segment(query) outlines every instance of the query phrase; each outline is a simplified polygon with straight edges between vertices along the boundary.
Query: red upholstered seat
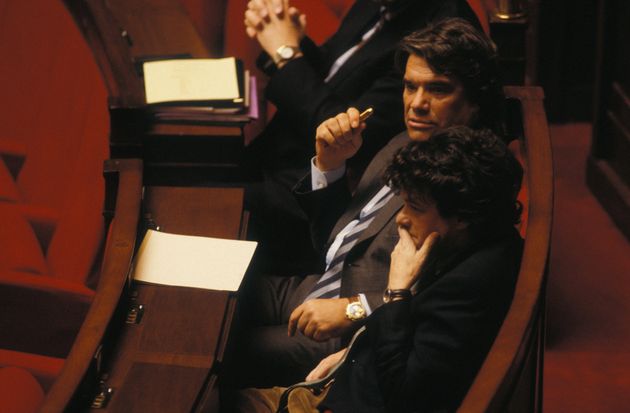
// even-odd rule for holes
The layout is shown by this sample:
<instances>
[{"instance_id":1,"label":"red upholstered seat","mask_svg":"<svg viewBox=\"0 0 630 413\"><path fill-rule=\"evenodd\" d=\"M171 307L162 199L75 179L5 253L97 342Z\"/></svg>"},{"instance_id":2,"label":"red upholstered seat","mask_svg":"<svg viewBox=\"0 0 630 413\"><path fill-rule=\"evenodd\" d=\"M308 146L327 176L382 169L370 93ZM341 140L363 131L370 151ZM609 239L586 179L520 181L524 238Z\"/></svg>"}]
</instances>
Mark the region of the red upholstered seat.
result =
<instances>
[{"instance_id":1,"label":"red upholstered seat","mask_svg":"<svg viewBox=\"0 0 630 413\"><path fill-rule=\"evenodd\" d=\"M44 393L41 387L35 378L26 370L16 367L5 367L0 369L0 410L4 413L35 413L43 400Z\"/></svg>"},{"instance_id":2,"label":"red upholstered seat","mask_svg":"<svg viewBox=\"0 0 630 413\"><path fill-rule=\"evenodd\" d=\"M40 384L44 391L48 391L54 381L59 375L64 365L64 359L23 352L13 351L0 348L0 368L9 366L16 367L26 370L34 376Z\"/></svg>"},{"instance_id":3,"label":"red upholstered seat","mask_svg":"<svg viewBox=\"0 0 630 413\"><path fill-rule=\"evenodd\" d=\"M41 274L41 278L24 275L25 285L35 286L40 279L42 287L48 289L57 283L66 291L71 283L76 283L75 291L79 291L83 294L90 294L85 285L103 238L103 218L101 214L104 192L102 169L103 160L107 157L107 140L100 136L107 127L107 112L104 105L104 90L101 99L93 99L89 106L93 115L86 120L93 126L92 133L87 133L75 141L75 148L69 152L68 158L73 158L72 173L58 185L66 189L66 194L58 209L32 203L0 203L0 239L6 247L0 250L0 280L15 282L19 278L16 274L20 272L35 274ZM101 110L97 110L96 105L103 106ZM43 278L52 278L57 280L48 280ZM5 270L13 271L10 275ZM56 186L49 184L44 186Z\"/></svg>"},{"instance_id":4,"label":"red upholstered seat","mask_svg":"<svg viewBox=\"0 0 630 413\"><path fill-rule=\"evenodd\" d=\"M56 228L46 252L46 256L50 274L54 277L58 277L84 285L91 271L95 258L104 238L104 223L102 212L105 191L102 173L104 160L108 157L108 142L105 131L108 127L108 115L105 104L106 93L104 89L93 92L89 99L85 123L91 127L85 129L80 139L75 145L75 155L77 159L72 175L65 181L69 190L65 197Z\"/></svg>"},{"instance_id":5,"label":"red upholstered seat","mask_svg":"<svg viewBox=\"0 0 630 413\"><path fill-rule=\"evenodd\" d=\"M0 202L0 216L2 220L0 227L0 239L2 243L2 248L0 248L0 271L21 271L33 274L43 274L47 272L47 267L41 247L31 227L25 218L13 204L5 203Z\"/></svg>"},{"instance_id":6,"label":"red upholstered seat","mask_svg":"<svg viewBox=\"0 0 630 413\"><path fill-rule=\"evenodd\" d=\"M19 151L24 152L24 163L16 179L0 164L0 199L13 203L10 213L0 215L0 241L12 252L0 252L0 269L43 274L84 285L103 237L103 220L101 216L104 188L102 165L108 154L108 126L107 93L92 54L62 3L40 0L28 6L8 1L3 10L7 17L2 20L9 26L0 29L0 42L10 40L18 45L7 50L6 65L2 65L0 85L9 91L19 86L17 105L6 109L3 113L12 113L2 125L6 140L1 137L0 154ZM17 23L27 18L37 24L27 26ZM35 235L41 247L35 247L30 232ZM30 225L30 229L24 225L25 218ZM46 264L40 260L43 252Z\"/></svg>"},{"instance_id":7,"label":"red upholstered seat","mask_svg":"<svg viewBox=\"0 0 630 413\"><path fill-rule=\"evenodd\" d=\"M60 1L35 0L30 2L3 2L0 29L0 45L12 45L3 49L4 64L0 66L0 89L6 99L0 99L4 116L0 148L1 162L21 156L24 160L19 169L9 168L8 185L13 181L13 188L4 185L6 175L0 164L0 195L9 194L0 203L0 289L0 348L65 357L94 295L89 281L102 242L104 221L101 214L104 194L103 162L108 156L108 135L109 123L106 89L92 54L71 17Z\"/></svg>"},{"instance_id":8,"label":"red upholstered seat","mask_svg":"<svg viewBox=\"0 0 630 413\"><path fill-rule=\"evenodd\" d=\"M0 202L15 202L19 200L20 196L14 179L4 161L0 158Z\"/></svg>"}]
</instances>

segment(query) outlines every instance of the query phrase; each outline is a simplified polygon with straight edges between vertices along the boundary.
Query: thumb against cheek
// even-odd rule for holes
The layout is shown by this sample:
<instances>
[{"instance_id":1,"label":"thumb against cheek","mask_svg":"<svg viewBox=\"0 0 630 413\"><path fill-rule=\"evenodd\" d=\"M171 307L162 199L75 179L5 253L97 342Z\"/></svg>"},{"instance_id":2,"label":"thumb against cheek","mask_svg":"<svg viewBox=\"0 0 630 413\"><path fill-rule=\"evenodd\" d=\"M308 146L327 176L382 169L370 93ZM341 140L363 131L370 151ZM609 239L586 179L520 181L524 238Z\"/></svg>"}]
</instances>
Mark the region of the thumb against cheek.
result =
<instances>
[{"instance_id":1,"label":"thumb against cheek","mask_svg":"<svg viewBox=\"0 0 630 413\"><path fill-rule=\"evenodd\" d=\"M428 235L420 249L418 251L419 254L425 257L426 257L432 248L433 248L440 238L440 234L436 232L432 232L432 233Z\"/></svg>"}]
</instances>

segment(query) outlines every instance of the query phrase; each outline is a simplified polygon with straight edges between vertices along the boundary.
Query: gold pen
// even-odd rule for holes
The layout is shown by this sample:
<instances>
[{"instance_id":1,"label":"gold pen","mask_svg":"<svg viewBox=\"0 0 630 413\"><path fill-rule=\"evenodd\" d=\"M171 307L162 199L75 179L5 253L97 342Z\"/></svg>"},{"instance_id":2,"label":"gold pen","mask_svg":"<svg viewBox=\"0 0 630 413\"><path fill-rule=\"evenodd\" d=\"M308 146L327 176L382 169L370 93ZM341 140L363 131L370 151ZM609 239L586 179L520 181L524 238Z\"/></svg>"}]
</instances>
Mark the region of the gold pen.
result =
<instances>
[{"instance_id":1,"label":"gold pen","mask_svg":"<svg viewBox=\"0 0 630 413\"><path fill-rule=\"evenodd\" d=\"M363 122L369 118L374 112L373 108L370 107L368 108L362 112L361 112L359 116L360 122Z\"/></svg>"}]
</instances>

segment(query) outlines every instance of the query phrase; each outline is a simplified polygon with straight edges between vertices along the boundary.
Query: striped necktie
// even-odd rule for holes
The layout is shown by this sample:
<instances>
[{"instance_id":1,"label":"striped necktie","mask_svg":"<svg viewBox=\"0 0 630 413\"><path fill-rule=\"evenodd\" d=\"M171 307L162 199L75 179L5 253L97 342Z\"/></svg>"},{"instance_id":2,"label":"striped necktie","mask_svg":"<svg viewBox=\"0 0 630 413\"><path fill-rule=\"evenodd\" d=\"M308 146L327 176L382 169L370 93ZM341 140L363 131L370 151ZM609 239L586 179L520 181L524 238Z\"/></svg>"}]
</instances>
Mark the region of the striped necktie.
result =
<instances>
[{"instance_id":1,"label":"striped necktie","mask_svg":"<svg viewBox=\"0 0 630 413\"><path fill-rule=\"evenodd\" d=\"M364 208L361 212L358 219L352 222L356 224L345 234L339 247L326 267L326 271L317 282L310 293L304 301L306 301L317 298L338 298L340 294L342 272L345 259L349 252L358 240L362 232L372 223L379 211L394 195L393 191L388 187L384 187L375 197L381 196L371 208Z\"/></svg>"}]
</instances>

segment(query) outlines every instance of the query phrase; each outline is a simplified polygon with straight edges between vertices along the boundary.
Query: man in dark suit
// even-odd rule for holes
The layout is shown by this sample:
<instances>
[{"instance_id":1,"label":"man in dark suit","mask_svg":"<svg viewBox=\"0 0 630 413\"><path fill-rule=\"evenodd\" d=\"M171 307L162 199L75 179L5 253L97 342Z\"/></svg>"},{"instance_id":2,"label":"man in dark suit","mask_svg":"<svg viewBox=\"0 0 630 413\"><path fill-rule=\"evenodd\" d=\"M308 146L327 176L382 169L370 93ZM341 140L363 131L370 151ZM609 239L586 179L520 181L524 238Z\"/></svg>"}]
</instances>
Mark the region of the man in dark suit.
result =
<instances>
[{"instance_id":1,"label":"man in dark suit","mask_svg":"<svg viewBox=\"0 0 630 413\"><path fill-rule=\"evenodd\" d=\"M303 378L321 358L337 350L372 311L382 304L382 293L386 286L391 252L398 241L398 231L395 217L404 202L383 184L382 176L394 153L409 142L426 140L436 129L454 124L492 126L502 97L497 79L496 52L492 41L460 18L444 21L408 36L403 43L400 61L405 68L403 102L407 131L394 138L372 161L352 196L344 178L345 162L359 150L366 123L360 121L358 109L352 108L322 123L316 132L317 154L312 163L312 173L305 178L296 189L296 196L311 220L314 243L319 246L326 261L322 273L301 277L259 277L249 280L242 289L240 314L247 323L245 329L248 338L241 340L241 347L237 354L243 365L239 370L244 383L256 385L289 384Z\"/></svg>"},{"instance_id":2,"label":"man in dark suit","mask_svg":"<svg viewBox=\"0 0 630 413\"><path fill-rule=\"evenodd\" d=\"M314 136L317 125L349 107L365 108L373 106L374 112L364 133L365 144L348 162L349 172L356 181L374 155L396 134L404 130L400 96L402 92L401 73L394 66L394 55L399 41L406 35L431 23L447 17L463 17L480 29L477 18L465 0L358 0L347 13L336 33L321 46L317 46L304 34L305 20L286 0L251 0L245 17L248 34L257 39L265 52L259 59L259 66L270 76L265 95L277 108L277 113L263 131L247 149L245 167L250 170L254 180L246 190L246 205L252 213L249 226L250 238L259 241L259 263L271 271L295 274L292 262L298 263L314 256L303 253L310 247L305 217L289 191L307 171L308 160L314 155ZM286 258L286 251L291 251L292 261Z\"/></svg>"},{"instance_id":3,"label":"man in dark suit","mask_svg":"<svg viewBox=\"0 0 630 413\"><path fill-rule=\"evenodd\" d=\"M335 380L323 400L301 395L290 403L301 407L289 412L314 411L308 407L336 413L371 412L436 412L455 411L473 380L499 329L511 302L519 268L523 243L515 227L522 209L516 198L521 185L522 168L503 142L489 130L474 130L464 126L441 129L427 140L411 142L395 154L384 175L389 187L402 198L403 206L396 218L400 238L392 252L387 285L382 297L383 304L365 320L365 328L356 339L334 376ZM258 412L273 411L281 390L245 390L238 411ZM342 351L325 358L308 376L307 380L322 378L341 358Z\"/></svg>"}]
</instances>

